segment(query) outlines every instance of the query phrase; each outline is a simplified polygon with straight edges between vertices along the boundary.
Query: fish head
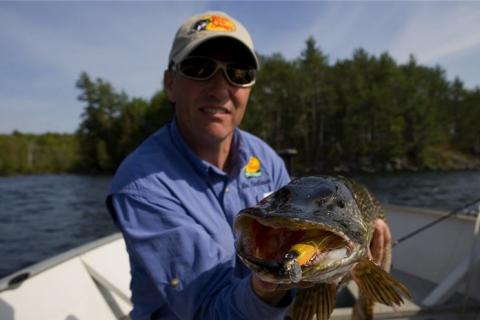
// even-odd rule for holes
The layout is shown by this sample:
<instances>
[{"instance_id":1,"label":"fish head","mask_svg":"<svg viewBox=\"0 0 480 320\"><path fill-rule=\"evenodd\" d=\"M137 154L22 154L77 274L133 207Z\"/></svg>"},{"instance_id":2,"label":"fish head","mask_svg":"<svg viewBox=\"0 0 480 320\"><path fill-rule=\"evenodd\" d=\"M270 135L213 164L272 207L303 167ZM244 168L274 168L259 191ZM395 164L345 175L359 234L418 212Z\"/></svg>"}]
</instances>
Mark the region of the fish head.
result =
<instances>
[{"instance_id":1,"label":"fish head","mask_svg":"<svg viewBox=\"0 0 480 320\"><path fill-rule=\"evenodd\" d=\"M315 176L297 179L262 200L254 207L241 210L235 219L234 228L236 238L235 245L237 253L241 260L262 279L274 283L290 283L302 281L311 282L331 282L344 276L351 270L356 262L367 255L368 245L372 232L361 211L347 180L337 177Z\"/></svg>"}]
</instances>

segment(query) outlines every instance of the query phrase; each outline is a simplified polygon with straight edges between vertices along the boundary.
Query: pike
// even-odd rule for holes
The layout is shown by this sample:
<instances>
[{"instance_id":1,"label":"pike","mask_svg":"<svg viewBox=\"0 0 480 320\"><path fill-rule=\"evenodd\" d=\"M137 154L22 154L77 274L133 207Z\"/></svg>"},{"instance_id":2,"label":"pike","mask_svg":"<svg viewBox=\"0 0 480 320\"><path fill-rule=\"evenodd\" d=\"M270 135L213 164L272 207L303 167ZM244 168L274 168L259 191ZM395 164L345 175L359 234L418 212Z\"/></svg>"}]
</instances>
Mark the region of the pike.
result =
<instances>
[{"instance_id":1,"label":"pike","mask_svg":"<svg viewBox=\"0 0 480 320\"><path fill-rule=\"evenodd\" d=\"M311 176L297 179L260 201L255 207L243 209L236 217L234 227L236 238L235 246L238 255L245 265L258 275L262 280L273 283L300 287L296 296L292 313L293 319L311 319L315 317L320 320L325 320L329 318L334 307L337 288L352 280L359 286L360 296L354 309L359 317L369 319L373 318L373 303L379 302L389 306L399 306L404 303L402 296L412 299L408 289L389 274L391 262L391 244L387 246L385 258L379 266L369 259L368 250L374 232L374 221L378 218L385 220L384 212L379 203L363 185L344 177L322 176Z\"/></svg>"}]
</instances>

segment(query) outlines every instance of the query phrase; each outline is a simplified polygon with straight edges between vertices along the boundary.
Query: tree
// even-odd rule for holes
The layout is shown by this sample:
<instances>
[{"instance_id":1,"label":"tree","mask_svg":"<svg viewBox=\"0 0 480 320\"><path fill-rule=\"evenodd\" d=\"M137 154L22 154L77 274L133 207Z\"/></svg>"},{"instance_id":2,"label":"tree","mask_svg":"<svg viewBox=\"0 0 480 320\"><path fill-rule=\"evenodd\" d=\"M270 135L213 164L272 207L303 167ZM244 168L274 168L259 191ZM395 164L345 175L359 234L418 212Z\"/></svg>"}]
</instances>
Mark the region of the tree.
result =
<instances>
[{"instance_id":1,"label":"tree","mask_svg":"<svg viewBox=\"0 0 480 320\"><path fill-rule=\"evenodd\" d=\"M258 73L257 80L250 99L247 113L242 124L242 128L255 134L270 142L273 147L278 149L290 144L291 133L285 129L291 127L294 117L293 113L296 112L296 96L297 92L295 80L294 79L295 75L292 64L284 59L280 54L274 54L270 57L260 56L261 68Z\"/></svg>"},{"instance_id":2,"label":"tree","mask_svg":"<svg viewBox=\"0 0 480 320\"><path fill-rule=\"evenodd\" d=\"M139 98L129 98L125 92L118 92L107 82L101 79L93 81L86 73L82 73L75 86L82 91L78 99L86 104L82 117L82 121L77 131L77 135L82 154L81 168L85 171L102 172L113 172L127 155L135 149L147 136L151 134L172 117L172 109L165 93L160 91L155 94L150 101Z\"/></svg>"},{"instance_id":3,"label":"tree","mask_svg":"<svg viewBox=\"0 0 480 320\"><path fill-rule=\"evenodd\" d=\"M309 37L306 42L306 48L302 51L300 59L297 60L297 65L301 86L298 103L303 113L301 119L297 124L297 129L304 133L303 140L303 148L308 166L322 170L326 159L322 156L326 153L327 147L326 138L329 133L327 129L327 120L335 110L333 103L335 99L335 93L333 89L330 77L330 69L328 65L328 57L317 46L313 37Z\"/></svg>"},{"instance_id":4,"label":"tree","mask_svg":"<svg viewBox=\"0 0 480 320\"><path fill-rule=\"evenodd\" d=\"M121 115L124 108L128 101L128 96L124 93L117 93L109 83L99 79L92 81L88 75L84 71L75 85L81 92L78 99L86 104L84 111L81 116L82 121L77 132L83 159L82 164L85 170L94 171L111 171L115 169L118 164L117 148L118 130L114 130L119 126L115 123Z\"/></svg>"}]
</instances>

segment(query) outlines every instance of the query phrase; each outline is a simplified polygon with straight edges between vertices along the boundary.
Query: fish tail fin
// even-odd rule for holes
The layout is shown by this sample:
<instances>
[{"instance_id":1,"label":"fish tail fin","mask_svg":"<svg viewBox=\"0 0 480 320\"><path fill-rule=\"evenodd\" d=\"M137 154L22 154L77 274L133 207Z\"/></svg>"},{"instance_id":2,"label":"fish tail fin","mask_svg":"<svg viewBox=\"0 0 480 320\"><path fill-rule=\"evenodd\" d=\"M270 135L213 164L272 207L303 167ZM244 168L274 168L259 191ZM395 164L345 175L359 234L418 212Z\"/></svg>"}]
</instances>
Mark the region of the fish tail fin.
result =
<instances>
[{"instance_id":1,"label":"fish tail fin","mask_svg":"<svg viewBox=\"0 0 480 320\"><path fill-rule=\"evenodd\" d=\"M353 279L357 284L361 292L368 298L389 306L399 306L404 303L403 296L411 300L411 294L407 288L388 273L371 261L365 258L356 265L352 272Z\"/></svg>"},{"instance_id":2,"label":"fish tail fin","mask_svg":"<svg viewBox=\"0 0 480 320\"><path fill-rule=\"evenodd\" d=\"M306 289L299 289L293 307L293 319L298 320L311 320L316 315L316 320L328 320L335 306L336 294L336 284L324 284L322 283Z\"/></svg>"}]
</instances>

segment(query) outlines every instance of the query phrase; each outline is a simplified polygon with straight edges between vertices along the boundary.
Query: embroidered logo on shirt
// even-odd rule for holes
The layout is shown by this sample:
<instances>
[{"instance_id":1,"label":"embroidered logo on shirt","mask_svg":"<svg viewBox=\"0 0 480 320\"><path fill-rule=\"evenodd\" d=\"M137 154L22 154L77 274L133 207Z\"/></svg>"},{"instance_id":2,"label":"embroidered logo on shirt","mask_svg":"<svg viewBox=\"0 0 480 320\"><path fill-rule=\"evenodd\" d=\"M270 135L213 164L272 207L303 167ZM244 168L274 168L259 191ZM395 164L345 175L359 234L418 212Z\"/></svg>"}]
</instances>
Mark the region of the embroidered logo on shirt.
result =
<instances>
[{"instance_id":1,"label":"embroidered logo on shirt","mask_svg":"<svg viewBox=\"0 0 480 320\"><path fill-rule=\"evenodd\" d=\"M197 31L227 31L232 32L236 30L235 24L229 19L225 17L214 15L209 16L204 16L199 20L192 26L192 30Z\"/></svg>"},{"instance_id":2,"label":"embroidered logo on shirt","mask_svg":"<svg viewBox=\"0 0 480 320\"><path fill-rule=\"evenodd\" d=\"M257 157L253 156L251 156L249 160L249 161L245 167L245 175L247 178L254 177L258 177L262 175L261 169L261 165L260 161Z\"/></svg>"}]
</instances>

